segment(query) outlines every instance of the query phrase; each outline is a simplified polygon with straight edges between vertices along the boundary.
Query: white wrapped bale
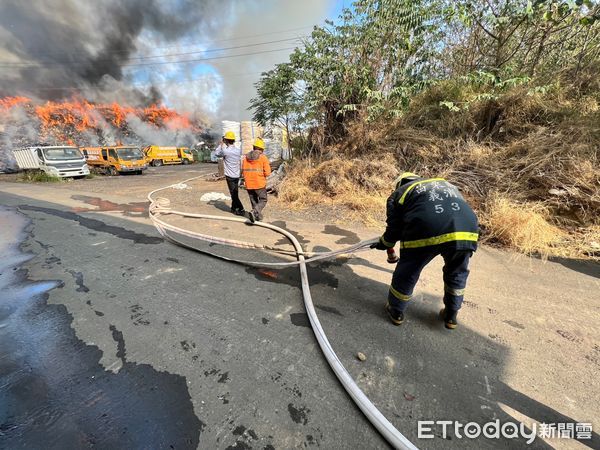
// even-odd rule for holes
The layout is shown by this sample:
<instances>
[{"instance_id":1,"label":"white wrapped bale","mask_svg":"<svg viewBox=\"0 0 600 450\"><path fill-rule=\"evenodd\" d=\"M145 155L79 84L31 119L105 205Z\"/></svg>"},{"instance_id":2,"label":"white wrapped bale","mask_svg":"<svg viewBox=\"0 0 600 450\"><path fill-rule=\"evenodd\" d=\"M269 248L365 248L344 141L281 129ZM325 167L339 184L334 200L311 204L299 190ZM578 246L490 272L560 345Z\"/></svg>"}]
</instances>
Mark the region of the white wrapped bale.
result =
<instances>
[{"instance_id":1,"label":"white wrapped bale","mask_svg":"<svg viewBox=\"0 0 600 450\"><path fill-rule=\"evenodd\" d=\"M270 161L279 161L282 157L282 140L283 136L281 128L277 127L273 127L271 130L271 137L269 145L267 151L265 152Z\"/></svg>"},{"instance_id":2,"label":"white wrapped bale","mask_svg":"<svg viewBox=\"0 0 600 450\"><path fill-rule=\"evenodd\" d=\"M248 121L241 121L241 129L242 151L244 155L251 151L253 147L253 143L252 122Z\"/></svg>"},{"instance_id":3,"label":"white wrapped bale","mask_svg":"<svg viewBox=\"0 0 600 450\"><path fill-rule=\"evenodd\" d=\"M242 148L243 153L245 154L251 151L253 147L254 139L263 137L263 129L261 125L256 122L250 121L242 121L241 124Z\"/></svg>"}]
</instances>

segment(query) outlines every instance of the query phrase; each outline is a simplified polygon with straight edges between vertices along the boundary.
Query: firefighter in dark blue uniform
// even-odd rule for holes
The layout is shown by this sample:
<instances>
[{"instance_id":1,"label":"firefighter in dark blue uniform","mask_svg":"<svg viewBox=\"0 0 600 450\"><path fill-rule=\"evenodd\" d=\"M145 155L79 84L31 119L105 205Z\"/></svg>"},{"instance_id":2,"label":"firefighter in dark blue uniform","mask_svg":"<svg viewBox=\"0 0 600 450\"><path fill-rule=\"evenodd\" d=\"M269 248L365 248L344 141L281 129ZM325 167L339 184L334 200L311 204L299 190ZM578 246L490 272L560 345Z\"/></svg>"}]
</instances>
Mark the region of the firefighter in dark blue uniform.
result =
<instances>
[{"instance_id":1,"label":"firefighter in dark blue uniform","mask_svg":"<svg viewBox=\"0 0 600 450\"><path fill-rule=\"evenodd\" d=\"M400 325L404 319L404 312L411 298L415 286L424 267L437 256L441 255L444 259L443 277L445 290L444 299L444 308L440 314L445 323L446 328L453 329L457 326L457 313L461 306L469 272L468 267L470 258L476 249L479 232L477 217L455 186L441 178L426 179L411 173L404 173L397 181L396 189L387 200L387 226L385 232L373 247L382 250L393 248L396 242L400 241L400 258L396 266L389 291L386 309L394 325Z\"/></svg>"}]
</instances>

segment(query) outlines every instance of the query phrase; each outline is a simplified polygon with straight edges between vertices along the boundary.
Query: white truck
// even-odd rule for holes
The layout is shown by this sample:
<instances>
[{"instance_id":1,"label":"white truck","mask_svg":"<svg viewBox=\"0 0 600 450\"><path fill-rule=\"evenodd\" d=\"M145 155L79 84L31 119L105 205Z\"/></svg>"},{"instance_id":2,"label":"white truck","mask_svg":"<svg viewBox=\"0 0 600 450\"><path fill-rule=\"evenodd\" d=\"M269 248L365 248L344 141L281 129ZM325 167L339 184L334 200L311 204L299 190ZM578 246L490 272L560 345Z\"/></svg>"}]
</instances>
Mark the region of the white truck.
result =
<instances>
[{"instance_id":1,"label":"white truck","mask_svg":"<svg viewBox=\"0 0 600 450\"><path fill-rule=\"evenodd\" d=\"M28 147L12 150L19 169L24 170L40 170L51 176L60 177L76 177L88 175L90 173L89 168L83 155L77 147L67 146L37 146L33 147Z\"/></svg>"}]
</instances>

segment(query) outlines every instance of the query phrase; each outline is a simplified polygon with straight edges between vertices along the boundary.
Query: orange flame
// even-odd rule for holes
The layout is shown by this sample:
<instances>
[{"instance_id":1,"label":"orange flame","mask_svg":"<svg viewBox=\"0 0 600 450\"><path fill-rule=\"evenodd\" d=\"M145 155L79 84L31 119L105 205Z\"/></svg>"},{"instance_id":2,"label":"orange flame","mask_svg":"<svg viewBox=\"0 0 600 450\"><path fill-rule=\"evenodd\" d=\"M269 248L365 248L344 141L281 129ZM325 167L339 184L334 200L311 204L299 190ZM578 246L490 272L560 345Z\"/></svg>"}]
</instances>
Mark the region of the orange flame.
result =
<instances>
[{"instance_id":1,"label":"orange flame","mask_svg":"<svg viewBox=\"0 0 600 450\"><path fill-rule=\"evenodd\" d=\"M30 99L25 97L20 96L16 96L14 97L10 97L0 98L0 108L7 110L21 105L24 104L29 103L32 101Z\"/></svg>"},{"instance_id":2,"label":"orange flame","mask_svg":"<svg viewBox=\"0 0 600 450\"><path fill-rule=\"evenodd\" d=\"M35 111L38 117L41 121L44 128L55 128L67 125L73 126L78 131L83 131L93 129L97 126L97 116L95 113L95 106L84 100L82 101L72 100L72 101L60 103L48 101L45 105L35 107Z\"/></svg>"},{"instance_id":3,"label":"orange flame","mask_svg":"<svg viewBox=\"0 0 600 450\"><path fill-rule=\"evenodd\" d=\"M35 106L30 99L20 96L0 98L0 113L7 112L16 107L30 104L29 114L35 114L41 124L41 137L52 135L64 142L72 142L71 136L74 131L80 132L87 131L97 132L104 127L106 123L118 128L122 128L127 125L127 116L132 115L159 128L165 128L173 130L183 130L188 129L193 132L201 131L192 122L188 116L162 105L152 105L146 108L140 108L127 105L121 105L115 102L111 104L93 104L84 99L76 97L59 102L49 101L44 104Z\"/></svg>"},{"instance_id":4,"label":"orange flame","mask_svg":"<svg viewBox=\"0 0 600 450\"><path fill-rule=\"evenodd\" d=\"M153 105L144 109L142 119L151 123L157 126L165 126L170 129L182 129L191 128L192 126L191 122L187 116L180 114L175 111L163 106Z\"/></svg>"},{"instance_id":5,"label":"orange flame","mask_svg":"<svg viewBox=\"0 0 600 450\"><path fill-rule=\"evenodd\" d=\"M100 105L98 108L103 111L103 115L108 118L108 116L112 115L110 122L117 127L121 127L125 123L127 115L132 114L136 114L136 108L128 106L122 106L115 102L108 107Z\"/></svg>"}]
</instances>

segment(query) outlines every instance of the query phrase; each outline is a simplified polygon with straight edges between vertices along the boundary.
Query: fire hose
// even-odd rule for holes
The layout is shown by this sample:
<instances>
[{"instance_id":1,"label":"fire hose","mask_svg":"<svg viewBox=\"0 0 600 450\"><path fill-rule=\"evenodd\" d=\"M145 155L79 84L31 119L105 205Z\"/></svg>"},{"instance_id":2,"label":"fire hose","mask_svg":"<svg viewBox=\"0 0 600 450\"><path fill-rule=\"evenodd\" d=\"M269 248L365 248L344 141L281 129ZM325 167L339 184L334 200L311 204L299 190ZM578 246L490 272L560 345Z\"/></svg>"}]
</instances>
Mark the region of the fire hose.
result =
<instances>
[{"instance_id":1,"label":"fire hose","mask_svg":"<svg viewBox=\"0 0 600 450\"><path fill-rule=\"evenodd\" d=\"M149 216L156 228L163 237L179 245L198 251L198 249L168 234L169 231L193 239L197 239L211 243L243 248L268 250L281 253L291 253L296 257L297 261L275 263L271 262L242 261L203 251L224 260L248 265L278 268L289 266L298 265L300 270L302 292L305 307L314 334L327 361L344 388L369 421L394 448L403 449L417 449L414 445L389 422L386 418L375 406L358 386L338 358L327 337L316 314L311 295L306 264L310 262L331 258L343 254L353 253L369 249L370 245L376 242L377 238L362 241L354 245L339 250L328 252L309 253L304 251L295 236L286 230L268 223L257 221L254 225L272 230L285 236L292 244L296 251L292 252L254 243L216 237L187 230L164 221L160 216L169 215L174 215L183 217L246 223L250 220L234 217L217 216L180 211L170 208L170 200L165 198L152 198L155 193L171 188L176 185L170 185L150 191L147 197L150 202ZM180 185L201 177L198 176L181 181Z\"/></svg>"}]
</instances>

